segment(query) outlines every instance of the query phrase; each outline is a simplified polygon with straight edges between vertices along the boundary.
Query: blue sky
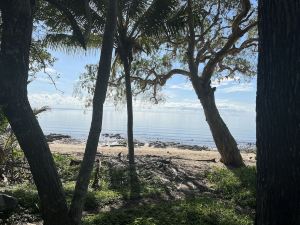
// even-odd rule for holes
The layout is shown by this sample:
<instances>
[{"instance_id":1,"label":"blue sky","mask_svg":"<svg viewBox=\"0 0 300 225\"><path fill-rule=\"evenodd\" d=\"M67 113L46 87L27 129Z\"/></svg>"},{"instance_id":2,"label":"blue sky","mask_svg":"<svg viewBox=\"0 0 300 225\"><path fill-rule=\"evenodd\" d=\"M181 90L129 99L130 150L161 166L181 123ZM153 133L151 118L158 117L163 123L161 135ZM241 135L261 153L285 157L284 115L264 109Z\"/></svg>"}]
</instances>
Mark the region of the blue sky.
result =
<instances>
[{"instance_id":1,"label":"blue sky","mask_svg":"<svg viewBox=\"0 0 300 225\"><path fill-rule=\"evenodd\" d=\"M95 52L91 52L87 53L83 52L78 52L72 55L57 51L51 51L54 57L58 59L53 68L47 68L48 72L53 73L57 73L61 76L56 82L57 88L61 91L57 91L45 74L40 73L37 79L28 86L30 100L33 107L37 107L47 105L53 108L84 108L84 103L80 100L73 97L74 86L79 76L84 70L85 65L88 64L98 63L99 57L99 53ZM256 80L255 78L249 82L239 82L231 80L225 80L219 83L213 81L213 85L217 87L216 96L216 102L220 110L225 110L245 112L255 112ZM163 91L166 98L166 102L157 106L150 106L154 109L158 108L191 109L201 107L199 102L189 81L184 77L179 75L173 77L167 84ZM138 101L134 103L136 107L144 106L149 107L149 105Z\"/></svg>"}]
</instances>

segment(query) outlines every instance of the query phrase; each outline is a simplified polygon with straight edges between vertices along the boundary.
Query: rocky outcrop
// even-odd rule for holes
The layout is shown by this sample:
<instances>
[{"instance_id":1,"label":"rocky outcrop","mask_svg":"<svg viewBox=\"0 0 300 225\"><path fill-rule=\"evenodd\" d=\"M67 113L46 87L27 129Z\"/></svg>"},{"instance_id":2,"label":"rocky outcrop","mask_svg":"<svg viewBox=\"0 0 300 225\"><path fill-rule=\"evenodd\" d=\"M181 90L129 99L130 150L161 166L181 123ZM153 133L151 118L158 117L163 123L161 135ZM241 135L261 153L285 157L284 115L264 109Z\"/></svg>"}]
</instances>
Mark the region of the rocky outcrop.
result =
<instances>
[{"instance_id":1,"label":"rocky outcrop","mask_svg":"<svg viewBox=\"0 0 300 225\"><path fill-rule=\"evenodd\" d=\"M13 210L17 207L18 203L17 199L11 196L4 194L0 194L0 212L10 212L15 211Z\"/></svg>"}]
</instances>

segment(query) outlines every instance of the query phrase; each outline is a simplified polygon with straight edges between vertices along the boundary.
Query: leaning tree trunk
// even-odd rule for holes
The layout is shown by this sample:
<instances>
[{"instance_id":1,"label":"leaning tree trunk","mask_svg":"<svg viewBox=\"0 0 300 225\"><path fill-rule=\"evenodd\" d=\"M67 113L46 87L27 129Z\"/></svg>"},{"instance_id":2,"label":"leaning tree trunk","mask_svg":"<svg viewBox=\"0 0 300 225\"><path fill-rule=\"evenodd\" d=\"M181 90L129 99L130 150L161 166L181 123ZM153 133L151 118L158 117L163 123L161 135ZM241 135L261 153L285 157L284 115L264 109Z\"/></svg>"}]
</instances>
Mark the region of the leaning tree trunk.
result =
<instances>
[{"instance_id":1,"label":"leaning tree trunk","mask_svg":"<svg viewBox=\"0 0 300 225\"><path fill-rule=\"evenodd\" d=\"M86 195L95 159L100 135L102 127L103 113L103 106L105 101L108 85L109 78L111 67L112 54L115 34L116 27L117 13L117 0L111 0L109 6L109 10L107 16L101 51L101 55L97 77L94 96L93 101L93 110L91 126L85 150L84 158L81 164L80 171L78 176L74 194L70 208L69 215L72 221L72 225L77 225L81 223L82 213L84 205Z\"/></svg>"},{"instance_id":2,"label":"leaning tree trunk","mask_svg":"<svg viewBox=\"0 0 300 225\"><path fill-rule=\"evenodd\" d=\"M8 120L29 163L31 172L39 194L41 205L41 210L45 225L68 225L67 206L62 187L50 150L43 133L31 108L27 96L27 85L29 62L29 52L31 40L32 28L32 1L28 0L2 0L0 4L2 16L2 30L0 60L0 104Z\"/></svg>"},{"instance_id":3,"label":"leaning tree trunk","mask_svg":"<svg viewBox=\"0 0 300 225\"><path fill-rule=\"evenodd\" d=\"M57 172L50 150L42 131L34 114L33 113L27 98L22 96L17 96L18 99L11 99L4 108L5 115L7 117L17 139L28 161L33 178L39 194L41 205L42 213L44 221L44 225L65 225L69 224L68 217L68 211L63 189L60 181Z\"/></svg>"},{"instance_id":4,"label":"leaning tree trunk","mask_svg":"<svg viewBox=\"0 0 300 225\"><path fill-rule=\"evenodd\" d=\"M220 115L215 102L215 95L214 97L215 88L213 88L208 85L205 87L193 85L197 88L196 92L199 98L204 110L205 116L213 137L214 141L219 152L221 156L221 162L228 166L235 167L240 167L245 166L239 150L236 142L225 123Z\"/></svg>"},{"instance_id":5,"label":"leaning tree trunk","mask_svg":"<svg viewBox=\"0 0 300 225\"><path fill-rule=\"evenodd\" d=\"M299 1L291 0L260 0L259 5L259 55L257 89L257 198L256 221L256 225L296 225L300 224L300 110L300 35L299 31L300 23L300 5Z\"/></svg>"}]
</instances>

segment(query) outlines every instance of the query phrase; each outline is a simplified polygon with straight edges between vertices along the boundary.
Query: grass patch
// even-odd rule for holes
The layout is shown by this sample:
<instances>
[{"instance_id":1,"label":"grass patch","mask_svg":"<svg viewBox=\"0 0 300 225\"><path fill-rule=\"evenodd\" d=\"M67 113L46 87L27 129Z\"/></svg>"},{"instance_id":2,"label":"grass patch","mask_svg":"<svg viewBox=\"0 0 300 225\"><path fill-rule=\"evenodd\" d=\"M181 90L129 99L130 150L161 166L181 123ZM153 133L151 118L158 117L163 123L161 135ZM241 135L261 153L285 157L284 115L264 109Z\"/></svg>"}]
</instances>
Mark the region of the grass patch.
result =
<instances>
[{"instance_id":1,"label":"grass patch","mask_svg":"<svg viewBox=\"0 0 300 225\"><path fill-rule=\"evenodd\" d=\"M121 194L115 191L107 189L103 190L93 190L89 187L88 192L86 197L85 206L85 210L90 211L94 211L98 209L100 207L102 207L111 202L116 201L122 198ZM70 205L72 199L75 186L75 182L71 182L64 184L64 189L66 194L67 200L67 201Z\"/></svg>"},{"instance_id":2,"label":"grass patch","mask_svg":"<svg viewBox=\"0 0 300 225\"><path fill-rule=\"evenodd\" d=\"M59 175L63 182L76 180L76 178L79 172L80 165L72 166L70 166L70 162L74 159L72 156L60 154L58 153L53 153L53 158L57 168Z\"/></svg>"},{"instance_id":3,"label":"grass patch","mask_svg":"<svg viewBox=\"0 0 300 225\"><path fill-rule=\"evenodd\" d=\"M143 225L199 225L197 224L206 225L249 225L253 224L252 220L248 215L240 214L236 212L233 205L229 205L219 200L210 198L199 198L195 199L147 205L133 208L116 210L111 212L103 213L91 216L86 216L83 221L84 225Z\"/></svg>"},{"instance_id":4,"label":"grass patch","mask_svg":"<svg viewBox=\"0 0 300 225\"><path fill-rule=\"evenodd\" d=\"M213 172L208 173L207 178L212 183L214 188L220 193L221 193L224 198L230 200L239 205L245 207L247 206L255 210L256 202L256 167L244 167L244 168L234 169L232 170L216 168Z\"/></svg>"},{"instance_id":5,"label":"grass patch","mask_svg":"<svg viewBox=\"0 0 300 225\"><path fill-rule=\"evenodd\" d=\"M4 193L12 196L18 199L19 205L34 212L38 212L39 210L39 198L38 193L34 185L28 184L24 184L20 185L17 185L13 187L7 188L1 191Z\"/></svg>"},{"instance_id":6,"label":"grass patch","mask_svg":"<svg viewBox=\"0 0 300 225\"><path fill-rule=\"evenodd\" d=\"M136 171L139 187L139 196L144 203L133 205L133 202L139 202L135 199L134 201L129 200L131 189L129 172L127 166L111 166L108 161L104 161L100 169L100 188L96 190L89 188L84 209L92 214L84 218L83 224L86 225L193 225L249 225L253 224L253 213L255 208L256 182L256 171L255 167L248 167L232 170L217 168L206 174L204 176L212 185L217 192L217 197L203 197L201 193L193 198L168 202L161 200L161 194L166 193L166 185L171 189L176 188L172 182L164 183L159 176L151 176L151 172L147 170ZM72 199L79 167L79 165L69 166L73 157L59 154L54 154L54 159L61 177L66 195L67 201L70 205ZM20 205L34 213L39 213L39 201L38 194L34 185L28 183L11 187L7 187L1 190L1 191L18 198ZM113 210L109 212L98 212L101 207L118 205L122 208ZM203 179L203 174L198 179Z\"/></svg>"}]
</instances>

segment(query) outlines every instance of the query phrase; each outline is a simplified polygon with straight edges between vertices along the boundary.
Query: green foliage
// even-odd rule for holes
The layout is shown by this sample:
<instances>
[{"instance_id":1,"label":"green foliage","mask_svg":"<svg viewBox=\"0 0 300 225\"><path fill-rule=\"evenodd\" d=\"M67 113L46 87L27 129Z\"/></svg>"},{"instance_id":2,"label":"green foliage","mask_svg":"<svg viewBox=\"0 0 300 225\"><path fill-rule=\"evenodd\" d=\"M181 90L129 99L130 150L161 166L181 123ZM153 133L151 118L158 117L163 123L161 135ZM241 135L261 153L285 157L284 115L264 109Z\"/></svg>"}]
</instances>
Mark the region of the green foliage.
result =
<instances>
[{"instance_id":1,"label":"green foliage","mask_svg":"<svg viewBox=\"0 0 300 225\"><path fill-rule=\"evenodd\" d=\"M85 210L92 211L96 211L99 207L103 207L111 202L117 201L122 198L122 195L116 191L108 189L109 188L102 188L98 190L93 190L89 187L88 192L86 198L85 206ZM67 198L67 202L70 203L72 199L73 194L75 187L75 182L67 182L63 184Z\"/></svg>"},{"instance_id":2,"label":"green foliage","mask_svg":"<svg viewBox=\"0 0 300 225\"><path fill-rule=\"evenodd\" d=\"M26 183L25 184L17 185L13 187L2 190L1 191L18 199L20 206L24 207L24 208L32 210L33 212L37 212L39 209L39 200L38 193L34 185Z\"/></svg>"},{"instance_id":3,"label":"green foliage","mask_svg":"<svg viewBox=\"0 0 300 225\"><path fill-rule=\"evenodd\" d=\"M256 169L253 167L248 167L232 170L217 168L205 175L208 180L216 191L217 195L200 195L183 200L173 201L165 201L161 198L165 192L165 185L158 176L149 178L149 171L145 170L138 171L140 196L144 204L134 204L135 201L130 200L130 184L128 167L111 165L110 162L104 161L100 169L100 189L94 190L90 187L87 194L84 210L89 212L89 216L84 217L84 225L104 225L108 224L115 225L171 225L175 224L182 225L253 225L253 213L255 206L255 189ZM68 155L54 154L54 159L59 171L60 175L63 179L63 185L66 195L67 201L70 205L74 191L78 166L70 166L70 163L74 158ZM11 195L18 198L21 206L35 213L39 211L39 203L38 194L34 185L28 183L12 187L1 188L0 191ZM105 212L100 209L115 205L121 208Z\"/></svg>"},{"instance_id":4,"label":"green foliage","mask_svg":"<svg viewBox=\"0 0 300 225\"><path fill-rule=\"evenodd\" d=\"M179 201L157 204L149 204L145 206L139 206L131 207L104 213L103 212L97 215L84 217L84 225L103 225L107 224L116 225L173 225L175 224L180 225L194 225L198 224L205 225L251 225L252 223L251 219L246 215L239 214L235 211L234 206L212 198L199 198L195 199L188 199L183 201Z\"/></svg>"},{"instance_id":5,"label":"green foliage","mask_svg":"<svg viewBox=\"0 0 300 225\"><path fill-rule=\"evenodd\" d=\"M53 156L55 162L60 178L64 181L72 181L76 180L76 178L79 172L79 165L70 166L70 163L74 158L70 156L56 153L54 153Z\"/></svg>"},{"instance_id":6,"label":"green foliage","mask_svg":"<svg viewBox=\"0 0 300 225\"><path fill-rule=\"evenodd\" d=\"M58 74L54 74L49 72L48 69L52 67L57 59L50 54L45 43L43 41L39 40L35 40L33 39L31 44L29 64L29 74L31 77L31 79L35 79L39 72L46 74L49 79L53 79L54 80L58 78Z\"/></svg>"},{"instance_id":7,"label":"green foliage","mask_svg":"<svg viewBox=\"0 0 300 225\"><path fill-rule=\"evenodd\" d=\"M100 207L102 207L111 202L116 200L121 199L121 195L117 192L112 190L103 190L95 191L89 190L89 191L86 197L85 208L87 210L94 210Z\"/></svg>"},{"instance_id":8,"label":"green foliage","mask_svg":"<svg viewBox=\"0 0 300 225\"><path fill-rule=\"evenodd\" d=\"M232 201L236 204L243 206L247 206L254 209L256 205L256 167L245 167L243 168L230 170L226 169L216 169L212 172L207 175L209 181L213 183L213 187L220 193L221 193L224 198Z\"/></svg>"}]
</instances>

